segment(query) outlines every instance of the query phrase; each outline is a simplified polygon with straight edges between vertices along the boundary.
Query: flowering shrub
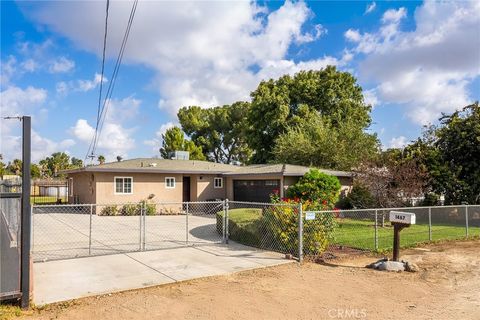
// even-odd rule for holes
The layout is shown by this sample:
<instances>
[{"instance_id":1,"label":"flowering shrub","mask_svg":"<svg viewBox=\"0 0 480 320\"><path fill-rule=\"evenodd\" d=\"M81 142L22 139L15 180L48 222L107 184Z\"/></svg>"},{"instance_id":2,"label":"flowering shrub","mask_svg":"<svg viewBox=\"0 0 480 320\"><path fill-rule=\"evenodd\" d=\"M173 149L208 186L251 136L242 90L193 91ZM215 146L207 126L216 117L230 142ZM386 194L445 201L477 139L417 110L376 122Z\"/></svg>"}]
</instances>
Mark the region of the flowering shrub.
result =
<instances>
[{"instance_id":1,"label":"flowering shrub","mask_svg":"<svg viewBox=\"0 0 480 320\"><path fill-rule=\"evenodd\" d=\"M266 229L265 234L272 234L273 245L279 246L281 251L295 253L298 251L298 216L300 200L299 198L290 199L290 198L279 199L277 195L271 195L271 202L282 205L270 207L264 210L262 217L263 223ZM304 253L310 255L318 255L325 251L329 243L333 238L335 226L335 222L334 215L329 213L318 213L314 220L304 220L303 237L303 243ZM318 210L319 204L308 200L302 203L302 211L314 210Z\"/></svg>"},{"instance_id":2,"label":"flowering shrub","mask_svg":"<svg viewBox=\"0 0 480 320\"><path fill-rule=\"evenodd\" d=\"M295 199L299 199L304 202L309 201L311 202L311 208L308 210L324 210L333 209L339 198L341 187L341 185L337 177L323 173L317 169L312 169L302 176L297 183L289 187L287 191L287 197Z\"/></svg>"}]
</instances>

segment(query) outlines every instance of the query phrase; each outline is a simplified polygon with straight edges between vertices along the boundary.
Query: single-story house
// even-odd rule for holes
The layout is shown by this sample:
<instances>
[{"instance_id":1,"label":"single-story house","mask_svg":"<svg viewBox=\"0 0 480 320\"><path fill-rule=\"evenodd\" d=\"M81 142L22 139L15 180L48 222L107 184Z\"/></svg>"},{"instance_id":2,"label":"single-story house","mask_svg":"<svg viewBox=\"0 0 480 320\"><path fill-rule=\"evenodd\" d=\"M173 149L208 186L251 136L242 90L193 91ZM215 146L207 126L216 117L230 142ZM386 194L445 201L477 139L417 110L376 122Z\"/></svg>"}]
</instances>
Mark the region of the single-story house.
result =
<instances>
[{"instance_id":1,"label":"single-story house","mask_svg":"<svg viewBox=\"0 0 480 320\"><path fill-rule=\"evenodd\" d=\"M226 199L239 201L268 202L270 193L277 192L283 197L287 188L297 182L309 169L308 167L286 164L267 164L240 166L193 160L178 160L151 158L140 158L62 171L68 175L69 203L76 203L119 204L129 202L137 202L154 196L153 200L157 202L173 202L206 201L216 199ZM338 177L342 186L342 194L348 193L352 186L352 174L348 172L327 170L321 171Z\"/></svg>"}]
</instances>

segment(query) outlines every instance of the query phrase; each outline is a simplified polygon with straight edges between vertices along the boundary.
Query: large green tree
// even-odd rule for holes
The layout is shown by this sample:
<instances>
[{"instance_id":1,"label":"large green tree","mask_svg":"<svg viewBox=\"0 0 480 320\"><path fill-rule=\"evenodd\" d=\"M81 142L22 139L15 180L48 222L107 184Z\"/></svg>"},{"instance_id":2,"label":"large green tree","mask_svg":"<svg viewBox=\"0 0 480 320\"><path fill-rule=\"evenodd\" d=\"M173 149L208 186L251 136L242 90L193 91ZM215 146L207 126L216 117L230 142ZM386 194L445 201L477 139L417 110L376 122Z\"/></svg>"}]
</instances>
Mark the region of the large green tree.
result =
<instances>
[{"instance_id":1,"label":"large green tree","mask_svg":"<svg viewBox=\"0 0 480 320\"><path fill-rule=\"evenodd\" d=\"M55 152L49 157L47 157L39 162L41 169L45 176L50 177L56 177L59 173L59 171L67 169L70 167L70 156L64 152Z\"/></svg>"},{"instance_id":2,"label":"large green tree","mask_svg":"<svg viewBox=\"0 0 480 320\"><path fill-rule=\"evenodd\" d=\"M22 169L22 160L18 159L14 159L13 161L8 163L6 170L9 172L16 175L21 175Z\"/></svg>"},{"instance_id":3,"label":"large green tree","mask_svg":"<svg viewBox=\"0 0 480 320\"><path fill-rule=\"evenodd\" d=\"M302 125L307 119L322 122L320 131L337 131L336 135L341 142L351 139L364 140L357 145L362 147L366 141L375 141L376 137L368 137L365 131L371 123L370 112L372 107L365 103L361 87L356 83L356 79L349 72L341 72L331 65L322 70L316 71L301 71L293 76L285 75L276 80L262 81L257 88L251 95L252 99L251 107L248 116L248 142L254 153L252 162L261 163L276 160L287 161L288 155L278 150L274 151L277 140L282 134L289 134L291 138L299 137L307 141L316 136L326 134L319 132L315 133L307 132L302 134ZM375 143L367 142L368 150L362 149L360 154L354 153L359 149L355 147L351 150L349 156L354 160L342 161L334 161L334 163L344 163L339 167L346 167L348 163L357 163L368 152L375 152ZM303 152L304 147L314 150L316 146L304 145L296 142L297 147L290 146L288 151L293 156L298 152ZM309 164L316 161L311 154L297 161L304 164ZM318 117L305 117L305 113L317 112ZM330 164L317 163L322 167ZM284 140L282 149L286 149Z\"/></svg>"},{"instance_id":4,"label":"large green tree","mask_svg":"<svg viewBox=\"0 0 480 320\"><path fill-rule=\"evenodd\" d=\"M69 167L74 168L79 168L83 167L83 160L80 159L75 157L72 157L71 160L71 166Z\"/></svg>"},{"instance_id":5,"label":"large green tree","mask_svg":"<svg viewBox=\"0 0 480 320\"><path fill-rule=\"evenodd\" d=\"M350 118L335 126L327 119L315 111L307 111L303 113L302 120L298 124L290 125L283 134L280 134L275 141L272 153L276 162L296 164L344 170L349 170L358 165L360 160L366 160L372 157L378 148L378 141L376 135L366 134L361 127L357 126ZM307 108L303 106L300 108Z\"/></svg>"},{"instance_id":6,"label":"large green tree","mask_svg":"<svg viewBox=\"0 0 480 320\"><path fill-rule=\"evenodd\" d=\"M192 141L185 139L184 132L178 127L172 127L167 130L162 136L163 141L160 151L161 157L168 160L170 152L179 151L188 151L190 160L205 160L205 157L202 151L202 148L198 146Z\"/></svg>"},{"instance_id":7,"label":"large green tree","mask_svg":"<svg viewBox=\"0 0 480 320\"><path fill-rule=\"evenodd\" d=\"M449 169L450 175L450 181L444 185L446 200L453 203L466 202L472 204L480 203L480 109L478 101L474 104L467 106L460 111L455 112L451 115L445 115L440 119L442 126L438 129L436 145L440 151L443 161Z\"/></svg>"},{"instance_id":8,"label":"large green tree","mask_svg":"<svg viewBox=\"0 0 480 320\"><path fill-rule=\"evenodd\" d=\"M204 109L197 106L184 107L179 110L178 117L183 130L191 139L194 143L202 148L203 152L208 160L221 163L234 163L236 162L245 163L249 160L251 153L246 140L246 115L248 112L250 104L246 102L236 102L231 105L227 105Z\"/></svg>"},{"instance_id":9,"label":"large green tree","mask_svg":"<svg viewBox=\"0 0 480 320\"><path fill-rule=\"evenodd\" d=\"M418 139L415 143L407 147L408 151L420 161L428 171L429 181L435 193L445 195L445 204L460 204L464 203L475 204L480 204L480 157L480 106L477 102L449 115L441 116L439 126L429 128L422 139Z\"/></svg>"}]
</instances>

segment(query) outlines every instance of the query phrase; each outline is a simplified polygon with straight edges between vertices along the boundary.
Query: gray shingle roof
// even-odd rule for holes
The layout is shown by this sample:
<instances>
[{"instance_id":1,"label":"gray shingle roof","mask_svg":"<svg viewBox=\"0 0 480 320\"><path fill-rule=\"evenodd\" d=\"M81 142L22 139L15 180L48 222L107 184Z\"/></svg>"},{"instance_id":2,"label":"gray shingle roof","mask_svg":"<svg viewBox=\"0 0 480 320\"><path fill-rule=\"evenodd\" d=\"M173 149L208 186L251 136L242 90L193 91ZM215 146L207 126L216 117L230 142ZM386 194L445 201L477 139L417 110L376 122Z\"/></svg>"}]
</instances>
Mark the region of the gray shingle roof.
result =
<instances>
[{"instance_id":1,"label":"gray shingle roof","mask_svg":"<svg viewBox=\"0 0 480 320\"><path fill-rule=\"evenodd\" d=\"M86 171L87 172L145 172L160 173L211 174L223 174L231 176L242 175L269 175L302 176L311 168L303 166L286 164L260 164L245 166L239 166L194 160L176 160L152 158L138 158L136 159L126 160L118 162L113 162L92 166L88 166L83 168L63 171L65 173L70 173ZM348 177L352 174L349 172L320 169L321 171L331 175Z\"/></svg>"},{"instance_id":2,"label":"gray shingle roof","mask_svg":"<svg viewBox=\"0 0 480 320\"><path fill-rule=\"evenodd\" d=\"M82 171L93 172L97 171L102 172L132 172L183 173L207 173L218 174L231 171L239 167L231 165L216 163L206 161L190 160L176 160L152 158L138 158L134 159L107 163L99 165L85 167L80 169L70 170L64 170L65 173L77 172Z\"/></svg>"}]
</instances>

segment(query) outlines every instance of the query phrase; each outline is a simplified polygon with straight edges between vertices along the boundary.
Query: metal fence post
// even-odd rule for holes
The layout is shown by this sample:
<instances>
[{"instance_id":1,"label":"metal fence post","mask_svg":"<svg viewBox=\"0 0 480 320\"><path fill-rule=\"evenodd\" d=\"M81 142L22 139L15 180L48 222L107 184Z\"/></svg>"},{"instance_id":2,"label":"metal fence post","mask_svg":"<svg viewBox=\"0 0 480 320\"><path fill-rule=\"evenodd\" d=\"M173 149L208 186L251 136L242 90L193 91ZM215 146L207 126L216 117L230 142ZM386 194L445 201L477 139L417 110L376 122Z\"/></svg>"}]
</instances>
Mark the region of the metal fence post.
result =
<instances>
[{"instance_id":1,"label":"metal fence post","mask_svg":"<svg viewBox=\"0 0 480 320\"><path fill-rule=\"evenodd\" d=\"M89 256L91 255L92 237L92 224L93 208L93 204L91 204L90 207L89 227L89 247L88 252Z\"/></svg>"},{"instance_id":2,"label":"metal fence post","mask_svg":"<svg viewBox=\"0 0 480 320\"><path fill-rule=\"evenodd\" d=\"M189 204L190 203L186 202L186 243L188 246L189 238L189 226L188 222L190 221L188 221L189 209Z\"/></svg>"},{"instance_id":3,"label":"metal fence post","mask_svg":"<svg viewBox=\"0 0 480 320\"><path fill-rule=\"evenodd\" d=\"M146 249L146 224L147 206L146 208L147 204L146 201L144 205L143 215L142 220L143 218L143 224L142 231L143 235L142 240L142 250L145 251Z\"/></svg>"},{"instance_id":4,"label":"metal fence post","mask_svg":"<svg viewBox=\"0 0 480 320\"><path fill-rule=\"evenodd\" d=\"M376 252L378 249L378 211L376 208L375 212L375 216L374 231L374 248ZM382 215L383 217L383 214Z\"/></svg>"},{"instance_id":5,"label":"metal fence post","mask_svg":"<svg viewBox=\"0 0 480 320\"><path fill-rule=\"evenodd\" d=\"M142 222L144 213L145 211L145 203L143 200L140 207L139 226L139 251L143 251L143 241L142 237L143 231L143 227L142 229L143 224Z\"/></svg>"},{"instance_id":6,"label":"metal fence post","mask_svg":"<svg viewBox=\"0 0 480 320\"><path fill-rule=\"evenodd\" d=\"M303 260L303 214L302 203L299 203L298 211L299 209L298 216L298 257L300 264Z\"/></svg>"},{"instance_id":7,"label":"metal fence post","mask_svg":"<svg viewBox=\"0 0 480 320\"><path fill-rule=\"evenodd\" d=\"M225 199L222 203L223 214L222 221L222 241L225 245L226 241L226 201Z\"/></svg>"},{"instance_id":8,"label":"metal fence post","mask_svg":"<svg viewBox=\"0 0 480 320\"><path fill-rule=\"evenodd\" d=\"M469 230L468 215L468 205L465 205L465 211L466 233L466 238L470 237L469 236Z\"/></svg>"},{"instance_id":9,"label":"metal fence post","mask_svg":"<svg viewBox=\"0 0 480 320\"><path fill-rule=\"evenodd\" d=\"M225 243L228 244L229 242L229 201L227 198L225 201Z\"/></svg>"},{"instance_id":10,"label":"metal fence post","mask_svg":"<svg viewBox=\"0 0 480 320\"><path fill-rule=\"evenodd\" d=\"M31 225L32 221L31 216L31 206L30 202L31 184L30 172L31 156L31 116L22 116L22 135L22 187L21 220L21 252L20 267L21 271L20 275L21 299L21 307L25 309L29 308L30 302L30 297L31 263Z\"/></svg>"},{"instance_id":11,"label":"metal fence post","mask_svg":"<svg viewBox=\"0 0 480 320\"><path fill-rule=\"evenodd\" d=\"M429 229L429 241L432 241L432 226L431 213L431 209L433 208L429 207L428 213Z\"/></svg>"}]
</instances>

